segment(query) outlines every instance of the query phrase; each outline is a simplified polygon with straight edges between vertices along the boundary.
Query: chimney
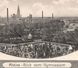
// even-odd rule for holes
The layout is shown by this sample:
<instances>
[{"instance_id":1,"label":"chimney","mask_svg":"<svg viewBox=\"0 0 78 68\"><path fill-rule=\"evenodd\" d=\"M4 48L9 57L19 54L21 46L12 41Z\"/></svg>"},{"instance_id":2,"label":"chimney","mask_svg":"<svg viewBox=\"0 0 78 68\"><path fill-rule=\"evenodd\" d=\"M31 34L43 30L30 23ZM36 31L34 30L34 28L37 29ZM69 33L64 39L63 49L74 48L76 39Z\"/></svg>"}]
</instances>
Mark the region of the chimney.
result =
<instances>
[{"instance_id":1,"label":"chimney","mask_svg":"<svg viewBox=\"0 0 78 68\"><path fill-rule=\"evenodd\" d=\"M42 12L42 20L43 18L43 10Z\"/></svg>"},{"instance_id":2,"label":"chimney","mask_svg":"<svg viewBox=\"0 0 78 68\"><path fill-rule=\"evenodd\" d=\"M7 7L7 22L9 22L9 11Z\"/></svg>"},{"instance_id":3,"label":"chimney","mask_svg":"<svg viewBox=\"0 0 78 68\"><path fill-rule=\"evenodd\" d=\"M54 17L53 12L52 14L52 20Z\"/></svg>"}]
</instances>

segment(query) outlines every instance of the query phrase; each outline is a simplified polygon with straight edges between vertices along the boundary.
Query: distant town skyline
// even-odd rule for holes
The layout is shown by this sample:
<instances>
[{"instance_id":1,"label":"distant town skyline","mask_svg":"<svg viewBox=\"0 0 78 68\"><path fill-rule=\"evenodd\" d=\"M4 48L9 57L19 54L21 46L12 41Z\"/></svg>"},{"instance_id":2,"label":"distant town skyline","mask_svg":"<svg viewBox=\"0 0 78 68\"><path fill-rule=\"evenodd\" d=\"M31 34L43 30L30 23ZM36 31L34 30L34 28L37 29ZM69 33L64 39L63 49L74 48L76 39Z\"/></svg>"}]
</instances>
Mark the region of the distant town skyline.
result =
<instances>
[{"instance_id":1,"label":"distant town skyline","mask_svg":"<svg viewBox=\"0 0 78 68\"><path fill-rule=\"evenodd\" d=\"M45 18L46 16L50 16L51 17L53 12L54 16L77 16L78 18L78 0L0 0L0 16L5 17L6 17L6 9L9 8L9 13L10 17L14 12L16 15L17 11L17 8L19 4L20 10L21 15L25 17L29 15L30 14L31 14L35 17L39 17L37 16L41 17L42 11L43 10Z\"/></svg>"}]
</instances>

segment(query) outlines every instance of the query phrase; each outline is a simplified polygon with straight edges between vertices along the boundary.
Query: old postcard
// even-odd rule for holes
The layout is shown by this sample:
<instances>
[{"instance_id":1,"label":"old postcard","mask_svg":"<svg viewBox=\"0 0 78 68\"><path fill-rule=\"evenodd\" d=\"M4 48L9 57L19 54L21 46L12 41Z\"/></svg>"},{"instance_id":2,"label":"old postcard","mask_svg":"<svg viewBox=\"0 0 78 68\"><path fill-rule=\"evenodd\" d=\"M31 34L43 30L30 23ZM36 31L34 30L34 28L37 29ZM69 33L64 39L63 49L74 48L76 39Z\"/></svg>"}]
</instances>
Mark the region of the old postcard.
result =
<instances>
[{"instance_id":1,"label":"old postcard","mask_svg":"<svg viewBox=\"0 0 78 68\"><path fill-rule=\"evenodd\" d=\"M78 0L0 0L0 68L77 68L78 66Z\"/></svg>"}]
</instances>

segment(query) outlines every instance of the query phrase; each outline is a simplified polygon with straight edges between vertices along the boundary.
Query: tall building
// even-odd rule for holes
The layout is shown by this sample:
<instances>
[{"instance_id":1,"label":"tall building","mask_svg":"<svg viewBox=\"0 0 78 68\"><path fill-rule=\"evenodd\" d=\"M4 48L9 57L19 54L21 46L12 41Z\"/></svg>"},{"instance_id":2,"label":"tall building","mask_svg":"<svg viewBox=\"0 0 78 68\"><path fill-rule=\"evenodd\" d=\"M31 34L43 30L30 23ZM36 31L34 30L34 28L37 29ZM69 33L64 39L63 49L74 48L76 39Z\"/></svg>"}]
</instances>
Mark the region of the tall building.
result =
<instances>
[{"instance_id":1,"label":"tall building","mask_svg":"<svg viewBox=\"0 0 78 68\"><path fill-rule=\"evenodd\" d=\"M32 14L29 14L29 23L32 23Z\"/></svg>"},{"instance_id":2,"label":"tall building","mask_svg":"<svg viewBox=\"0 0 78 68\"><path fill-rule=\"evenodd\" d=\"M20 12L20 8L18 4L17 13L17 18L20 18L21 17Z\"/></svg>"}]
</instances>

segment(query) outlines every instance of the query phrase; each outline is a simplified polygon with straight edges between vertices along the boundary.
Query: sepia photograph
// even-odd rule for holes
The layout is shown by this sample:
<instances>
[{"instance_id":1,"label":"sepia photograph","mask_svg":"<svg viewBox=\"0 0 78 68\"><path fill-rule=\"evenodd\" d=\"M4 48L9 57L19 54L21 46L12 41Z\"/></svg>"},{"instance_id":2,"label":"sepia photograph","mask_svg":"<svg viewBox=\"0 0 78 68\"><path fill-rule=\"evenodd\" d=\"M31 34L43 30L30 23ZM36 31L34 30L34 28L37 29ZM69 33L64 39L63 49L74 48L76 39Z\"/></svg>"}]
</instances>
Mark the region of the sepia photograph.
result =
<instances>
[{"instance_id":1,"label":"sepia photograph","mask_svg":"<svg viewBox=\"0 0 78 68\"><path fill-rule=\"evenodd\" d=\"M76 0L0 0L0 54L4 54L10 56L18 57L22 58L37 59L43 59L54 58L59 57L66 56L75 52L77 52L77 56L78 54L78 1Z\"/></svg>"}]
</instances>

